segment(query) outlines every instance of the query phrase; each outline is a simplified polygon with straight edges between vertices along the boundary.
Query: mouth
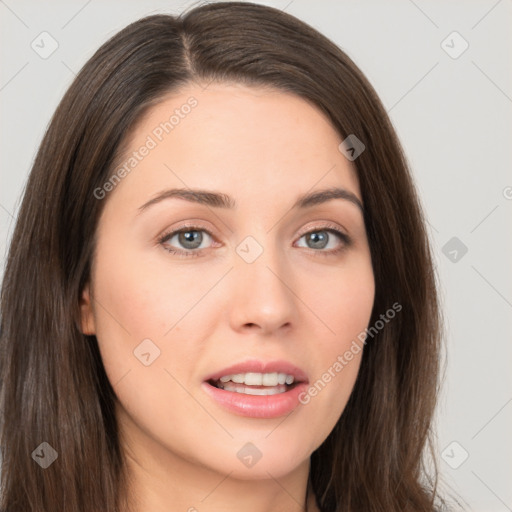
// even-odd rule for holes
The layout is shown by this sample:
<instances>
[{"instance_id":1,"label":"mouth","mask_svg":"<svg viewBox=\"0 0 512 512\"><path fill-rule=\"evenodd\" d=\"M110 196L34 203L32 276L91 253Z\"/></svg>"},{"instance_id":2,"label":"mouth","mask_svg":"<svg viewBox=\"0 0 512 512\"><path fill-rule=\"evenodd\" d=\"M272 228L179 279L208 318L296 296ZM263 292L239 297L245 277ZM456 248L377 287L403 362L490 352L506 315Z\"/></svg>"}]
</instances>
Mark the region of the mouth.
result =
<instances>
[{"instance_id":1,"label":"mouth","mask_svg":"<svg viewBox=\"0 0 512 512\"><path fill-rule=\"evenodd\" d=\"M217 405L230 412L242 416L257 418L275 418L290 413L299 403L299 396L307 387L308 379L306 374L299 368L285 361L264 362L252 360L223 369L207 377L203 383L203 389Z\"/></svg>"},{"instance_id":2,"label":"mouth","mask_svg":"<svg viewBox=\"0 0 512 512\"><path fill-rule=\"evenodd\" d=\"M251 395L266 396L284 393L296 387L299 382L296 382L294 375L283 373L274 372L270 373L262 373L249 372L221 376L219 379L210 379L206 382L212 386L226 391Z\"/></svg>"}]
</instances>

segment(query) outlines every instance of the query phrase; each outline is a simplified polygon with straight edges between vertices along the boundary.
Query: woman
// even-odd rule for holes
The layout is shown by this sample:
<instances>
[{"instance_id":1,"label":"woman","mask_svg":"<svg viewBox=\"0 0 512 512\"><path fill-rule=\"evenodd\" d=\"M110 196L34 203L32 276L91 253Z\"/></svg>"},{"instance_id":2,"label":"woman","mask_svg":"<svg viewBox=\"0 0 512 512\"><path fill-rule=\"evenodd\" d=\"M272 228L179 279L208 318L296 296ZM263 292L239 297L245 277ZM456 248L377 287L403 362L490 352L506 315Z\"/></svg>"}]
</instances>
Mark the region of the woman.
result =
<instances>
[{"instance_id":1,"label":"woman","mask_svg":"<svg viewBox=\"0 0 512 512\"><path fill-rule=\"evenodd\" d=\"M131 24L103 45L85 65L61 102L43 140L30 175L11 244L2 291L2 438L2 512L61 510L92 511L228 510L389 511L439 511L435 471L424 471L438 387L440 324L431 256L419 202L395 132L373 88L348 56L314 29L279 10L250 3L224 2L201 6L180 17L154 15Z\"/></svg>"}]
</instances>

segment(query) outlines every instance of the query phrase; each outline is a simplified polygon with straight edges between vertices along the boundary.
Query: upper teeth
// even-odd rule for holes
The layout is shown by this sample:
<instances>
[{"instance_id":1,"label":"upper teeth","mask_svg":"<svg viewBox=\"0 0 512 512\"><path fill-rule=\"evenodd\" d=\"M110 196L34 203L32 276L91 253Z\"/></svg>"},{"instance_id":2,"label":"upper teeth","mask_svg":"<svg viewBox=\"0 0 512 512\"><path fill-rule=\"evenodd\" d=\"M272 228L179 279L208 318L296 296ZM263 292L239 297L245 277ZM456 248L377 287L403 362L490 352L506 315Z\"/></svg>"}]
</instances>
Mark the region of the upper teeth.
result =
<instances>
[{"instance_id":1,"label":"upper teeth","mask_svg":"<svg viewBox=\"0 0 512 512\"><path fill-rule=\"evenodd\" d=\"M250 373L227 375L220 378L220 382L225 383L229 381L242 384L251 385L276 386L285 384L291 385L294 381L294 377L288 374L275 372L273 373Z\"/></svg>"}]
</instances>

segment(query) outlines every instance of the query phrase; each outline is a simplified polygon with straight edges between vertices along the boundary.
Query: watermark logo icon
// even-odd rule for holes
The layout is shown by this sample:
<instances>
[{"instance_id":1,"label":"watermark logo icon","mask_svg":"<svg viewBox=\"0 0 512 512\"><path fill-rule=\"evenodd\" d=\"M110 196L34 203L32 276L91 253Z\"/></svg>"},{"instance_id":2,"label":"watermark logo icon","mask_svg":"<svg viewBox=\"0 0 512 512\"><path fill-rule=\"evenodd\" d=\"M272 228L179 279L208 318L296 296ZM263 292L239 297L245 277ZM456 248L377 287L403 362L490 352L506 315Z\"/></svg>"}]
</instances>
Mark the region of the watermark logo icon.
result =
<instances>
[{"instance_id":1,"label":"watermark logo icon","mask_svg":"<svg viewBox=\"0 0 512 512\"><path fill-rule=\"evenodd\" d=\"M457 469L469 458L469 454L459 442L453 441L442 451L441 456L446 463L453 469Z\"/></svg>"},{"instance_id":2,"label":"watermark logo icon","mask_svg":"<svg viewBox=\"0 0 512 512\"><path fill-rule=\"evenodd\" d=\"M262 452L252 443L248 441L237 453L237 457L243 464L249 468L251 468L260 460L262 456Z\"/></svg>"},{"instance_id":3,"label":"watermark logo icon","mask_svg":"<svg viewBox=\"0 0 512 512\"><path fill-rule=\"evenodd\" d=\"M32 452L31 456L35 462L36 462L44 469L48 468L58 457L58 453L51 445L46 442L43 442Z\"/></svg>"},{"instance_id":4,"label":"watermark logo icon","mask_svg":"<svg viewBox=\"0 0 512 512\"><path fill-rule=\"evenodd\" d=\"M453 59L457 59L469 48L469 44L458 31L452 31L441 43L441 48Z\"/></svg>"},{"instance_id":5,"label":"watermark logo icon","mask_svg":"<svg viewBox=\"0 0 512 512\"><path fill-rule=\"evenodd\" d=\"M354 134L351 134L346 137L338 147L339 151L349 160L352 161L356 160L365 150L366 147L362 141Z\"/></svg>"},{"instance_id":6,"label":"watermark logo icon","mask_svg":"<svg viewBox=\"0 0 512 512\"><path fill-rule=\"evenodd\" d=\"M135 356L143 365L148 366L150 365L160 356L161 352L158 346L150 339L144 339L134 350L133 352Z\"/></svg>"},{"instance_id":7,"label":"watermark logo icon","mask_svg":"<svg viewBox=\"0 0 512 512\"><path fill-rule=\"evenodd\" d=\"M253 263L263 252L263 247L257 242L255 238L251 236L247 236L236 248L237 253L242 259L248 263Z\"/></svg>"},{"instance_id":8,"label":"watermark logo icon","mask_svg":"<svg viewBox=\"0 0 512 512\"><path fill-rule=\"evenodd\" d=\"M47 32L43 30L31 43L31 48L43 59L47 59L56 51L58 47L58 43L52 35Z\"/></svg>"},{"instance_id":9,"label":"watermark logo icon","mask_svg":"<svg viewBox=\"0 0 512 512\"><path fill-rule=\"evenodd\" d=\"M457 237L452 237L442 248L443 253L450 261L457 264L468 251L468 247Z\"/></svg>"}]
</instances>

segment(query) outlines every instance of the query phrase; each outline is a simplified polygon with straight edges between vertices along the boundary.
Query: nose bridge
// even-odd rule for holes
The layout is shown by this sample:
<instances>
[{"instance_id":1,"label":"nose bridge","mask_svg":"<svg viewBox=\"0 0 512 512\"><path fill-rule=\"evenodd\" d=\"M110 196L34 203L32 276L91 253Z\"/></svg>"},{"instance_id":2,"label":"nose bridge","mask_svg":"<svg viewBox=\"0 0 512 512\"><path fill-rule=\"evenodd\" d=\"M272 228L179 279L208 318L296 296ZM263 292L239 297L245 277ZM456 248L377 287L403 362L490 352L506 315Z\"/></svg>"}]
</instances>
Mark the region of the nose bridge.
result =
<instances>
[{"instance_id":1,"label":"nose bridge","mask_svg":"<svg viewBox=\"0 0 512 512\"><path fill-rule=\"evenodd\" d=\"M233 276L236 290L233 295L232 314L231 319L235 327L241 327L248 324L254 324L266 331L272 331L282 326L293 322L296 307L295 298L290 288L290 272L286 270L285 256L280 245L274 242L272 235L266 235L248 236L240 242L236 248L235 268Z\"/></svg>"}]
</instances>

